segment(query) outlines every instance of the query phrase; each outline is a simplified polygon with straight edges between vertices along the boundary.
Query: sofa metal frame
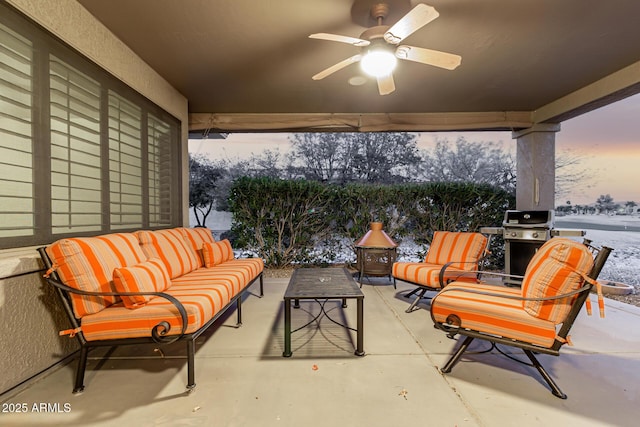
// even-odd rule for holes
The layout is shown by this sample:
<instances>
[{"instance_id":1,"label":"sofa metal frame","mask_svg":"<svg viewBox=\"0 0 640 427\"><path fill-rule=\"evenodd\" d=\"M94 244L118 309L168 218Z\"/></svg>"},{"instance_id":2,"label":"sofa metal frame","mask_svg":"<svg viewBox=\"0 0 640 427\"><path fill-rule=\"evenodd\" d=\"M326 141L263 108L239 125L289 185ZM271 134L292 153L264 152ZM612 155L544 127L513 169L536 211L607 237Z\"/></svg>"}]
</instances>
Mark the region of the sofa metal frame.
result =
<instances>
[{"instance_id":1,"label":"sofa metal frame","mask_svg":"<svg viewBox=\"0 0 640 427\"><path fill-rule=\"evenodd\" d=\"M559 356L561 347L567 343L567 337L573 324L589 295L594 285L585 281L583 286L571 292L546 298L526 298L532 300L540 301L560 299L573 296L574 298L571 308L565 320L559 330L552 346L548 348L527 342L498 336L480 331L460 327L461 321L454 315L448 316L445 323L437 322L431 312L431 316L435 327L445 332L448 338L455 339L456 334L466 337L460 346L440 370L443 373L449 373L461 358L473 340L477 338L489 341L493 348L498 344L519 348L522 350L550 388L553 395L565 400L568 396L563 392L535 356L535 353L539 353ZM590 272L587 276L591 279L596 280L600 273L612 249L604 246L600 248L592 246L590 240L585 239L584 244L597 254ZM497 295L506 298L510 298L503 295ZM524 301L523 297L516 298ZM507 275L497 274L501 276Z\"/></svg>"},{"instance_id":2,"label":"sofa metal frame","mask_svg":"<svg viewBox=\"0 0 640 427\"><path fill-rule=\"evenodd\" d=\"M187 353L187 381L186 392L192 392L195 387L195 341L200 336L235 304L237 308L237 318L236 327L240 327L242 323L242 298L246 290L254 284L259 278L260 288L259 298L263 296L263 277L262 272L251 281L218 312L200 328L193 333L185 334L188 324L187 313L180 301L171 295L161 292L88 292L69 287L62 282L56 272L52 272L45 276L45 280L54 287L72 326L72 336L76 337L80 346L73 393L78 394L84 392L84 378L89 350L93 348L102 347L111 347L123 345L150 344L168 345L178 341L185 341ZM147 337L89 341L85 338L81 328L81 320L75 317L71 302L71 293L90 296L122 296L151 295L166 299L174 305L180 314L182 326L179 335L167 335L171 328L167 321L163 321L154 326L151 331L151 336ZM40 247L38 251L43 261L46 270L51 271L52 263L46 251L46 247Z\"/></svg>"}]
</instances>

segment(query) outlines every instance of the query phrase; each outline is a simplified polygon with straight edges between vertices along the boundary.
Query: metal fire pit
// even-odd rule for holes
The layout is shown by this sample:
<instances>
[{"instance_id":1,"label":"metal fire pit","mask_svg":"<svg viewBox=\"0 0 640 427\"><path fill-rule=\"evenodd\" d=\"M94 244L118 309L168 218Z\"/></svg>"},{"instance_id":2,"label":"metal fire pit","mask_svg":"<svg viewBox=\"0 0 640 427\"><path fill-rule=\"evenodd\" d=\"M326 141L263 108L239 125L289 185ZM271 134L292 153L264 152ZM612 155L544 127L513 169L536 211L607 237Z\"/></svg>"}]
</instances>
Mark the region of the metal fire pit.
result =
<instances>
[{"instance_id":1,"label":"metal fire pit","mask_svg":"<svg viewBox=\"0 0 640 427\"><path fill-rule=\"evenodd\" d=\"M376 222L370 223L370 230L360 239L354 245L356 252L356 265L359 275L360 286L362 286L362 277L367 276L379 277L388 276L393 284L392 270L393 264L396 260L397 250L397 245L382 229L382 223Z\"/></svg>"},{"instance_id":2,"label":"metal fire pit","mask_svg":"<svg viewBox=\"0 0 640 427\"><path fill-rule=\"evenodd\" d=\"M362 279L365 275L368 276L381 277L388 276L391 281L392 279L392 271L393 263L396 261L397 253L396 247L383 248L375 247L368 247L356 246L357 259L356 263L356 267L359 273L359 280L362 285Z\"/></svg>"}]
</instances>

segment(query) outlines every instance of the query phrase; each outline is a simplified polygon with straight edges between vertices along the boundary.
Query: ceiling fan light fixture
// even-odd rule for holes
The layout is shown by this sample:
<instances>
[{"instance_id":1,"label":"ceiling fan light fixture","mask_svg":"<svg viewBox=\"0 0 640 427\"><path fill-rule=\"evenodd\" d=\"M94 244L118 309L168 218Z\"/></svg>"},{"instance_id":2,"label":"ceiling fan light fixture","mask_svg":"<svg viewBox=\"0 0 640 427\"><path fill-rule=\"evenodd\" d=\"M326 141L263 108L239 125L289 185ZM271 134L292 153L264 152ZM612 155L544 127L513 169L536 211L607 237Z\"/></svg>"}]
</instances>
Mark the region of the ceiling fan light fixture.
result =
<instances>
[{"instance_id":1,"label":"ceiling fan light fixture","mask_svg":"<svg viewBox=\"0 0 640 427\"><path fill-rule=\"evenodd\" d=\"M361 63L362 70L369 75L375 77L382 77L391 74L395 68L397 63L397 59L395 55L387 49L378 49L370 49L362 58Z\"/></svg>"}]
</instances>

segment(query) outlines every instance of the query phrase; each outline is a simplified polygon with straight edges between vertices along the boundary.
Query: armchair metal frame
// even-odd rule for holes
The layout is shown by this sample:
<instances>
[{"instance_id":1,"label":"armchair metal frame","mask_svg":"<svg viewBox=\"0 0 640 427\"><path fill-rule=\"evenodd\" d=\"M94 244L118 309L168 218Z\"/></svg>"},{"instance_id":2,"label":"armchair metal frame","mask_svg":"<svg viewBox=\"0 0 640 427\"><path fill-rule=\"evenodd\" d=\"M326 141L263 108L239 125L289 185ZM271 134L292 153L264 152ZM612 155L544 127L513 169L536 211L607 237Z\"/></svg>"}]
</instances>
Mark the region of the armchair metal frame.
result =
<instances>
[{"instance_id":1,"label":"armchair metal frame","mask_svg":"<svg viewBox=\"0 0 640 427\"><path fill-rule=\"evenodd\" d=\"M454 339L457 334L466 337L460 346L440 370L443 373L449 373L459 361L473 340L477 338L491 342L493 348L497 344L519 348L522 350L545 381L549 386L553 395L565 400L568 396L563 392L535 356L535 353L539 353L559 356L561 347L568 342L567 337L573 324L589 295L594 285L586 281L580 288L571 292L546 298L535 298L513 297L485 292L484 294L497 296L505 298L513 298L521 300L540 301L559 299L570 297L574 297L570 311L558 331L557 337L551 347L545 347L523 341L498 336L480 331L460 327L461 321L454 315L448 316L445 323L437 322L431 312L431 316L435 327L445 332L449 338ZM591 240L585 239L584 244L590 248L596 255L592 269L587 276L595 281L599 275L610 253L614 249L607 247L598 248L591 245ZM477 293L484 293L479 289Z\"/></svg>"}]
</instances>

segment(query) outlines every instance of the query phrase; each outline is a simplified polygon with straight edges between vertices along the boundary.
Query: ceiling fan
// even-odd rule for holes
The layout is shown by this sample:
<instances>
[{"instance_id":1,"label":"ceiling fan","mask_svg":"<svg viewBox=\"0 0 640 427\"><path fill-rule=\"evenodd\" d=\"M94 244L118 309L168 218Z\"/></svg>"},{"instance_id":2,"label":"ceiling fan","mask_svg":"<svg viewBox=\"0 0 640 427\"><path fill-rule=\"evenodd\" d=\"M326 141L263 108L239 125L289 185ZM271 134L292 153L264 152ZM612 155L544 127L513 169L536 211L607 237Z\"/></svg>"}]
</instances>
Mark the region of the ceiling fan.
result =
<instances>
[{"instance_id":1,"label":"ceiling fan","mask_svg":"<svg viewBox=\"0 0 640 427\"><path fill-rule=\"evenodd\" d=\"M377 25L369 28L362 33L359 38L325 33L310 34L309 38L326 40L346 43L362 48L362 52L352 56L328 68L313 76L312 80L320 80L352 64L359 62L366 73L376 77L380 95L386 95L391 93L396 89L392 72L398 59L412 61L452 70L461 64L461 59L459 55L433 50L405 45L399 45L401 41L438 17L439 13L431 6L424 4L417 5L392 26L382 25L383 20L389 14L389 6L384 3L372 5L371 16L377 21Z\"/></svg>"}]
</instances>

